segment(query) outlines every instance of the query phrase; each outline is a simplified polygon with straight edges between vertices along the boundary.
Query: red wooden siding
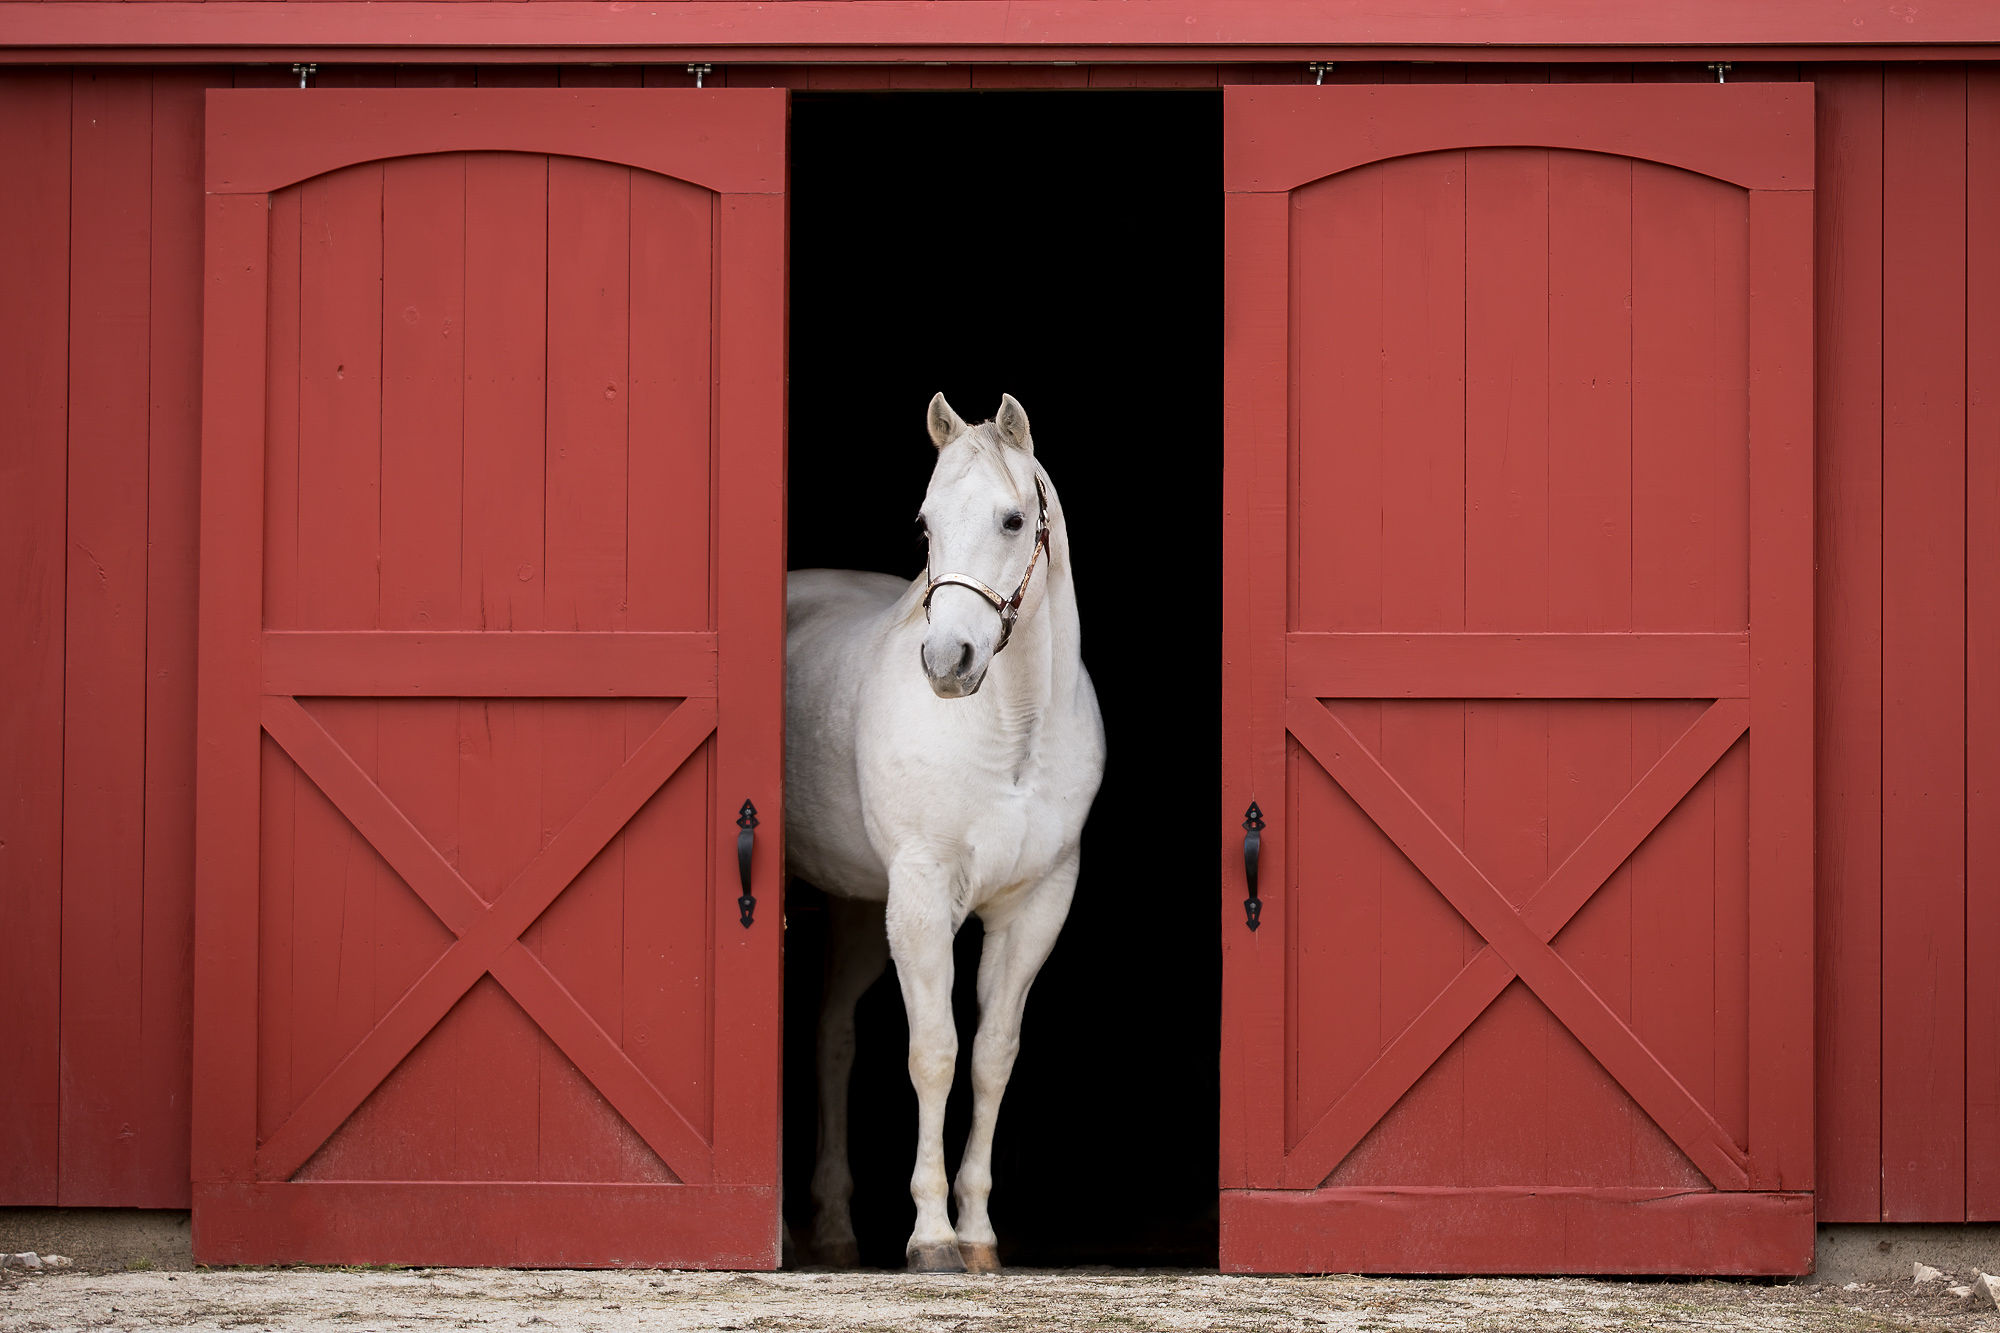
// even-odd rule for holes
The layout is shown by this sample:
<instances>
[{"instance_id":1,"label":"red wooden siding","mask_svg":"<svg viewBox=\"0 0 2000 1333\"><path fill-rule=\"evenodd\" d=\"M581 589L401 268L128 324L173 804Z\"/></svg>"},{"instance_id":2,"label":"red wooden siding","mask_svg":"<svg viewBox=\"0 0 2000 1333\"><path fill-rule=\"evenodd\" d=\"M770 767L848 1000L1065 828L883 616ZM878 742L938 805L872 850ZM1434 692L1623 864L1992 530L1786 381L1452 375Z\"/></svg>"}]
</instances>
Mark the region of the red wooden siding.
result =
<instances>
[{"instance_id":1,"label":"red wooden siding","mask_svg":"<svg viewBox=\"0 0 2000 1333\"><path fill-rule=\"evenodd\" d=\"M222 74L134 70L7 73L0 81L0 162L12 187L0 199L0 393L9 426L0 448L0 563L8 641L0 671L0 1009L21 1019L0 1052L0 1202L187 1206L188 932L192 904L193 510L200 269L198 130L190 102L200 85L289 85L292 76L276 66ZM1808 76L1817 84L1818 578L1818 1207L1823 1221L2000 1219L1999 970L1963 964L1965 943L2000 927L2000 613L1993 576L2000 552L2000 254L1981 240L2000 232L2000 67L1909 68L1888 95L1880 66L1738 66L1732 79ZM1910 845L1912 805L1885 817L1885 760L1896 735L1937 718L1909 716L1911 681L1885 696L1883 671L1938 668L1885 662L1884 607L1963 638L1962 737L1900 776L1904 793L1963 791L1961 852ZM412 83L549 84L636 75L648 87L687 86L678 64L633 70L325 68L321 86ZM1960 1166L1939 1185L1913 1113L1907 1054L1923 1042L1886 1015L1968 1043L1963 1060L1932 1050L1925 1061L1961 1069L1963 1112L1947 1099L1930 1127ZM971 87L971 68L765 66L719 69L711 83L797 87ZM1233 81L1296 82L1297 67L1074 65L1039 72L1077 86L1212 86ZM1885 459L1884 412L1958 413L1963 474ZM1939 584L1911 582L1910 560L1948 561L1902 545L1885 509L1885 482L1958 533L1960 568ZM1909 181L1919 151L1964 209L1940 255L1917 255L1942 224L1884 196L1884 178ZM1550 79L1549 66L1344 66L1332 78ZM1937 264L1963 269L1962 326L1884 291L1885 264L1894 281L1938 283ZM69 541L71 516L94 522L115 507L146 532L84 555ZM141 728L103 749L84 686L110 699ZM1928 947L1941 959L1912 997L1885 995L1885 976ZM80 364L94 402L71 393L72 327L95 321L77 357L120 357L121 373ZM144 114L147 135L88 124L87 111L109 96ZM1960 366L1957 405L1918 402L1914 380ZM115 976L78 956L85 921L132 974ZM1632 78L1633 65L1556 70L1561 78ZM128 848L83 847L83 830L109 827ZM125 644L115 665L76 660L107 640ZM1686 65L1636 69L1646 79L1705 77ZM122 230L142 236L143 252L99 250ZM1948 860L1916 888L1914 854ZM1916 338L1933 353L1925 365L1890 343ZM117 986L116 1008L92 997L95 975ZM72 467L75 449L102 462Z\"/></svg>"},{"instance_id":2,"label":"red wooden siding","mask_svg":"<svg viewBox=\"0 0 2000 1333\"><path fill-rule=\"evenodd\" d=\"M1823 1222L2000 1220L2000 1083L1990 1045L2000 1011L2000 979L1967 946L1991 933L2000 899L2000 864L1995 858L1996 600L2000 371L2000 277L1991 254L2000 163L1995 111L2000 69L1859 68L1819 74L1818 357L1818 999L1819 1216Z\"/></svg>"}]
</instances>

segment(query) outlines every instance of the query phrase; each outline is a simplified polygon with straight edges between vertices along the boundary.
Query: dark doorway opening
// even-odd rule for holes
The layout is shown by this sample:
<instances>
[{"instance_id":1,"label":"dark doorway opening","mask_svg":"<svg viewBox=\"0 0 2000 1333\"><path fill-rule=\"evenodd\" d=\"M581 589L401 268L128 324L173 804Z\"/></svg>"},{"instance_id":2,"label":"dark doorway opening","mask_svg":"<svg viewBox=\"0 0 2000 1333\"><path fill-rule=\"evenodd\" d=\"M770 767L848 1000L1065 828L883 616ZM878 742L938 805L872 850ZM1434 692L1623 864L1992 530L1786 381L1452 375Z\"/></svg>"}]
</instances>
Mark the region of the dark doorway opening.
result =
<instances>
[{"instance_id":1,"label":"dark doorway opening","mask_svg":"<svg viewBox=\"0 0 2000 1333\"><path fill-rule=\"evenodd\" d=\"M1082 873L1070 919L1028 1002L1022 1049L998 1125L992 1211L1007 1264L1214 1264L1220 988L1216 846L1221 574L1222 266L1221 97L1209 92L802 93L794 101L791 147L790 564L919 573L925 556L912 522L934 457L923 426L926 401L940 389L969 421L989 418L1008 391L1028 409L1039 456L1060 489L1070 518L1084 642L1108 729L1109 767L1085 835ZM907 1030L892 971L861 1003L852 1097L854 1212L864 1263L899 1268L910 1222L916 1103L905 1072ZM813 1053L825 925L816 893L795 885L786 929L785 1214L798 1236L809 1235L816 1116ZM947 1116L946 1149L953 1170L966 1131L979 926L974 918L957 941L960 1068Z\"/></svg>"}]
</instances>

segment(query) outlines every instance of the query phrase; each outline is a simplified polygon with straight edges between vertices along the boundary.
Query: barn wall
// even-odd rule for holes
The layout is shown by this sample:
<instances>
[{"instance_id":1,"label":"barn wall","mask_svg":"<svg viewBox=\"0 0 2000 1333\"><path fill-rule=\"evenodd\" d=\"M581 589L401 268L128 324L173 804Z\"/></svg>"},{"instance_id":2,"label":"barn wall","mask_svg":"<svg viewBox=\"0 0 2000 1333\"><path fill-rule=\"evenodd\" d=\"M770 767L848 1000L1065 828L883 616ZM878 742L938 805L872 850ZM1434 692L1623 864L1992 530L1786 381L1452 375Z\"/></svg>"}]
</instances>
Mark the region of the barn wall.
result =
<instances>
[{"instance_id":1,"label":"barn wall","mask_svg":"<svg viewBox=\"0 0 2000 1333\"><path fill-rule=\"evenodd\" d=\"M8 646L0 667L0 1006L12 1021L0 1052L0 1203L186 1207L187 1173L200 229L200 101L204 87L288 82L279 69L235 71L4 72L0 80L0 395L0 561ZM2000 439L2000 253L1979 239L2000 235L2000 66L1808 69L1819 88L1819 1125L1823 1221L2000 1220L1999 970L1968 965L1966 942L2000 930ZM814 88L1038 86L1212 87L1224 79L1295 81L1295 67L735 68L714 81ZM688 83L679 70L521 68L328 71L321 84ZM1342 81L1543 79L1539 68L1345 66ZM1606 65L1560 71L1563 78L1700 77L1699 71ZM1785 66L1740 70L1737 77L1799 77Z\"/></svg>"}]
</instances>

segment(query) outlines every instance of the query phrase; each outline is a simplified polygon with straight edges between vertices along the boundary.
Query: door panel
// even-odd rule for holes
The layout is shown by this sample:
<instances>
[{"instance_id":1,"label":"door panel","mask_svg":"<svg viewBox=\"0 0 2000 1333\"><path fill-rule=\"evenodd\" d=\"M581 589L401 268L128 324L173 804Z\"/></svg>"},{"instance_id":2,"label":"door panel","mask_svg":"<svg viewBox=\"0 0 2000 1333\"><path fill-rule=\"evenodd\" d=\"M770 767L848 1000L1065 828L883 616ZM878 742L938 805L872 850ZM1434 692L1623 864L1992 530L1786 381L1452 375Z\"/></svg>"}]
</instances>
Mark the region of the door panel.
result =
<instances>
[{"instance_id":1,"label":"door panel","mask_svg":"<svg viewBox=\"0 0 2000 1333\"><path fill-rule=\"evenodd\" d=\"M1232 89L1227 93L1229 469L1225 809L1234 825L1254 798L1265 812L1258 926L1225 896L1224 1267L1478 1271L1801 1271L1811 1259L1810 1145L1810 90L1766 87L1465 87ZM1245 883L1233 838L1228 882Z\"/></svg>"},{"instance_id":2,"label":"door panel","mask_svg":"<svg viewBox=\"0 0 2000 1333\"><path fill-rule=\"evenodd\" d=\"M398 90L213 94L204 486L200 957L198 962L196 1244L204 1261L776 1265L782 544L783 93ZM746 798L767 827L749 891L765 900L744 924L730 845ZM401 1226L366 1224L393 1207Z\"/></svg>"}]
</instances>

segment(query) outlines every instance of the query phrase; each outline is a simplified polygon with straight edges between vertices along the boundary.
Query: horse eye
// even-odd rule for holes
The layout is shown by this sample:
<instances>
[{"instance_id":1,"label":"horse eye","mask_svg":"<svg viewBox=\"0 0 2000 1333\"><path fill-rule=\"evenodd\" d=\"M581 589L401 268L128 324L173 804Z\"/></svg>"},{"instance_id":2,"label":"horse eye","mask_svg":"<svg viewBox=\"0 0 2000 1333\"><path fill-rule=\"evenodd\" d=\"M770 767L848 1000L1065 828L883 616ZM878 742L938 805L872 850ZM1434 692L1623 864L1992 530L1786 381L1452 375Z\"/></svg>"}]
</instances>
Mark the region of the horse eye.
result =
<instances>
[{"instance_id":1,"label":"horse eye","mask_svg":"<svg viewBox=\"0 0 2000 1333\"><path fill-rule=\"evenodd\" d=\"M1006 517L1003 523L1004 529L1009 532L1019 532L1024 525L1024 516L1019 513L1012 513Z\"/></svg>"}]
</instances>

